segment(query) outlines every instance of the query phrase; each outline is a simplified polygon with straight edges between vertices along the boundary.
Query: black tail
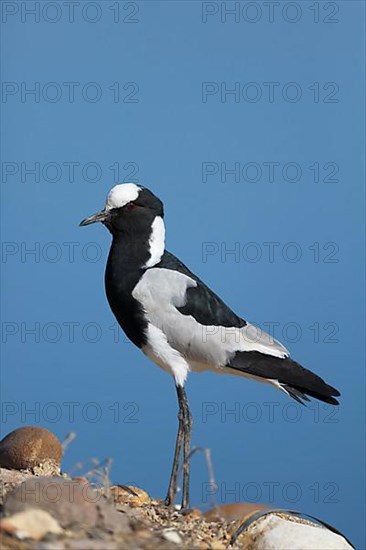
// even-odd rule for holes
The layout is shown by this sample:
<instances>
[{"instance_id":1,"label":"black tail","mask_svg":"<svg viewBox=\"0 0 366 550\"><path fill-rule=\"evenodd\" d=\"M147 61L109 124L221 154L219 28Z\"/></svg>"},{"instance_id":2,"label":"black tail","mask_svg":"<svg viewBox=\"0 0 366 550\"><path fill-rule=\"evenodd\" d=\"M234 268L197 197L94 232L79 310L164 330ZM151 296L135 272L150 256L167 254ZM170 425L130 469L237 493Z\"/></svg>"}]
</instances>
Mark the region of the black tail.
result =
<instances>
[{"instance_id":1,"label":"black tail","mask_svg":"<svg viewBox=\"0 0 366 550\"><path fill-rule=\"evenodd\" d=\"M320 377L306 369L296 362L289 358L282 359L268 355L255 351L249 352L237 352L226 366L242 372L246 374L277 381L288 394L298 402L309 401L307 395L330 404L335 405L339 404L338 400L333 396L340 397L340 392L333 387L329 385Z\"/></svg>"}]
</instances>

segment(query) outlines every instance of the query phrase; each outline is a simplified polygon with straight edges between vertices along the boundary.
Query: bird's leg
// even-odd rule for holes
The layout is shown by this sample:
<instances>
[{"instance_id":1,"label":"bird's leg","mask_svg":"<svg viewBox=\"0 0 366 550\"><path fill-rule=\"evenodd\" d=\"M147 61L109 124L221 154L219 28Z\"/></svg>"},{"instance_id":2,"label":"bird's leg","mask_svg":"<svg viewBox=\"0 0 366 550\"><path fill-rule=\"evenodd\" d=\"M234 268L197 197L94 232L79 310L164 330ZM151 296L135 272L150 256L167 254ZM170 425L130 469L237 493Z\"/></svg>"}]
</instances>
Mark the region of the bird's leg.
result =
<instances>
[{"instance_id":1,"label":"bird's leg","mask_svg":"<svg viewBox=\"0 0 366 550\"><path fill-rule=\"evenodd\" d=\"M178 397L180 401L183 405L184 415L184 432L183 455L183 487L182 502L181 509L183 510L189 508L189 485L190 463L190 446L192 426L192 418L189 407L186 393L183 387L177 387Z\"/></svg>"},{"instance_id":2,"label":"bird's leg","mask_svg":"<svg viewBox=\"0 0 366 550\"><path fill-rule=\"evenodd\" d=\"M178 416L179 424L178 429L175 449L172 469L167 495L164 502L166 506L170 506L174 505L176 497L177 489L177 481L179 462L179 458L181 451L184 434L184 423L185 413L180 396L180 389L184 389L179 386L176 386L178 396L179 410Z\"/></svg>"}]
</instances>

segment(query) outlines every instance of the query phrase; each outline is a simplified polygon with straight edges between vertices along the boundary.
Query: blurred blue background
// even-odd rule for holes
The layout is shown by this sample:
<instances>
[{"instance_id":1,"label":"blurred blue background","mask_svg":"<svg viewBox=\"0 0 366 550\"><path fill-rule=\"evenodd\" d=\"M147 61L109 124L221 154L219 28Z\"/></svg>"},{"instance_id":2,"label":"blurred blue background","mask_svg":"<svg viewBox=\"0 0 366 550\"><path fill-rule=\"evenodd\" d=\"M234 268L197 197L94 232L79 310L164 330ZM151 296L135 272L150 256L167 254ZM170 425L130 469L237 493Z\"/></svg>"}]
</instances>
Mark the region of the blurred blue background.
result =
<instances>
[{"instance_id":1,"label":"blurred blue background","mask_svg":"<svg viewBox=\"0 0 366 550\"><path fill-rule=\"evenodd\" d=\"M135 180L151 188L166 204L167 248L176 254L242 316L268 330L268 322L296 359L342 391L340 409L315 403L302 409L271 387L236 378L206 374L190 376L188 391L194 418L193 445L210 448L218 489L211 498L207 489L208 473L204 457L198 454L192 460L192 503L206 509L214 502L252 501L299 509L331 522L364 549L364 411L363 228L364 74L363 33L364 4L360 2L297 2L269 7L266 3L137 2L79 2L69 8L62 3L2 2L3 113L2 178L3 280L2 436L21 425L38 424L54 431L61 440L72 430L78 434L64 456L63 470L79 473L76 463L113 457L112 481L138 484L157 497L164 497L169 477L177 422L176 397L172 380L149 361L118 330L104 295L103 274L111 236L102 226L79 229L79 220L103 207L106 193L115 182Z\"/></svg>"}]
</instances>

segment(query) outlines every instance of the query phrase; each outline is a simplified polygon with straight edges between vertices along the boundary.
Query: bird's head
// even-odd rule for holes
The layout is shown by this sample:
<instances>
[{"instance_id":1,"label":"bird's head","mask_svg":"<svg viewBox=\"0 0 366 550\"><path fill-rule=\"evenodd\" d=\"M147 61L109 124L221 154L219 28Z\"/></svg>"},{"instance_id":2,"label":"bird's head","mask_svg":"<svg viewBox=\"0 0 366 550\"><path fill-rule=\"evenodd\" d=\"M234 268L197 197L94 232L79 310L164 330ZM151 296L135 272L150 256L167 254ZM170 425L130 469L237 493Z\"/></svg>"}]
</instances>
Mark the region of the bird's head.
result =
<instances>
[{"instance_id":1,"label":"bird's head","mask_svg":"<svg viewBox=\"0 0 366 550\"><path fill-rule=\"evenodd\" d=\"M114 235L121 233L128 233L137 234L145 231L150 228L157 217L161 220L164 214L162 202L151 191L144 187L131 183L125 183L114 186L110 191L107 197L105 208L101 211L81 221L80 226L83 226L98 222L103 223L109 230Z\"/></svg>"}]
</instances>

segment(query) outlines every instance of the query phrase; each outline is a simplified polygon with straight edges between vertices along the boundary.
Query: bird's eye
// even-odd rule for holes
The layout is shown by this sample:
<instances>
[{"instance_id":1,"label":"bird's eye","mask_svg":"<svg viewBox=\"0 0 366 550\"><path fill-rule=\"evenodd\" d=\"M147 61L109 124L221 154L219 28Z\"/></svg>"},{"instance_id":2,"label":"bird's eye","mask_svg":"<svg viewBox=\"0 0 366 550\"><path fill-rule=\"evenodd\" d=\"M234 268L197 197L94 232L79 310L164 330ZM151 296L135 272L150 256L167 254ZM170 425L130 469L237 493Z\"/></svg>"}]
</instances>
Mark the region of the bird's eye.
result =
<instances>
[{"instance_id":1,"label":"bird's eye","mask_svg":"<svg viewBox=\"0 0 366 550\"><path fill-rule=\"evenodd\" d=\"M131 210L137 207L137 204L134 202L130 202L128 205L128 209Z\"/></svg>"}]
</instances>

